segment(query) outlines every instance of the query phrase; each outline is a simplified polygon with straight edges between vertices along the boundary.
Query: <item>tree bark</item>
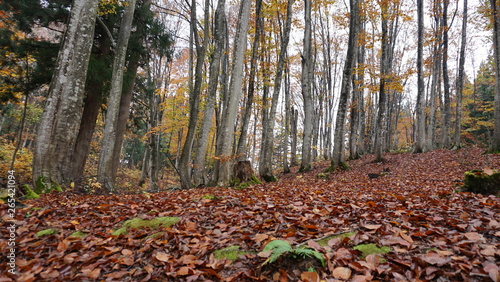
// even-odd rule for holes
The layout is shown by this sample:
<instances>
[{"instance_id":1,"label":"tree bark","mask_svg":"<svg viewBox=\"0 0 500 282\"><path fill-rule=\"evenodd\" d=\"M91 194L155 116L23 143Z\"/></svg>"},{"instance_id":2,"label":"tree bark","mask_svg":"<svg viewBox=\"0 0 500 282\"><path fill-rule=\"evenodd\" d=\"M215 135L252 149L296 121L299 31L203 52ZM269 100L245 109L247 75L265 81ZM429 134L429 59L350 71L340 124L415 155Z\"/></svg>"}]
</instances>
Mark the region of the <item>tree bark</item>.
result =
<instances>
[{"instance_id":1,"label":"tree bark","mask_svg":"<svg viewBox=\"0 0 500 282\"><path fill-rule=\"evenodd\" d=\"M272 158L274 150L274 127L276 118L275 118L279 95L281 88L282 78L290 35L292 16L292 10L293 0L288 0L287 12L285 25L280 45L280 49L278 58L276 74L275 78L270 110L269 111L266 120L263 120L263 130L261 150L261 156L259 160L259 175L266 181L276 181L276 177L273 175Z\"/></svg>"},{"instance_id":2,"label":"tree bark","mask_svg":"<svg viewBox=\"0 0 500 282\"><path fill-rule=\"evenodd\" d=\"M442 133L442 147L447 148L450 144L450 133L451 113L450 86L448 68L447 64L448 60L448 20L447 22L449 0L443 0L443 51L442 64L443 72L444 108L444 125Z\"/></svg>"},{"instance_id":3,"label":"tree bark","mask_svg":"<svg viewBox=\"0 0 500 282\"><path fill-rule=\"evenodd\" d=\"M130 37L136 0L128 0L125 9L120 28L115 52L114 56L113 69L110 94L107 111L100 156L99 159L98 176L98 180L105 189L109 192L113 192L115 179L113 175L114 168L113 167L116 163L113 158L115 156L114 152L116 141L120 104L122 93L124 72L127 48L128 48L128 42Z\"/></svg>"},{"instance_id":4,"label":"tree bark","mask_svg":"<svg viewBox=\"0 0 500 282\"><path fill-rule=\"evenodd\" d=\"M248 127L251 119L251 115L254 101L255 89L255 85L258 63L258 54L260 43L263 39L262 36L264 28L264 22L261 16L262 4L262 0L256 0L256 10L255 14L256 20L255 34L254 40L252 46L252 53L250 61L250 69L247 100L243 117L241 129L241 133L239 138L238 143L236 154L237 158L241 161L245 160L247 156L247 143Z\"/></svg>"},{"instance_id":5,"label":"tree bark","mask_svg":"<svg viewBox=\"0 0 500 282\"><path fill-rule=\"evenodd\" d=\"M229 184L231 171L232 157L232 150L234 134L234 126L236 119L236 115L241 94L243 78L243 66L246 48L248 28L250 13L251 0L242 0L240 6L236 35L234 42L235 45L233 53L233 62L229 87L227 98L227 102L224 107L221 120L221 125L219 132L216 156L215 169L218 171L216 181L218 185L225 186Z\"/></svg>"},{"instance_id":6,"label":"tree bark","mask_svg":"<svg viewBox=\"0 0 500 282\"><path fill-rule=\"evenodd\" d=\"M388 21L389 21L387 13L388 13L389 5L388 3L381 3L382 13L382 42L381 44L382 46L380 64L380 82L378 106L377 123L376 121L375 136L374 149L376 156L375 161L383 161L383 155L385 138L387 129L386 125L387 115L387 95L386 82L388 74L388 55L389 49L388 26Z\"/></svg>"},{"instance_id":7,"label":"tree bark","mask_svg":"<svg viewBox=\"0 0 500 282\"><path fill-rule=\"evenodd\" d=\"M423 0L417 0L418 26L418 36L417 59L417 91L416 120L416 134L416 143L414 153L420 153L425 152L425 114L424 109L425 87L424 83L423 62L424 19Z\"/></svg>"},{"instance_id":8,"label":"tree bark","mask_svg":"<svg viewBox=\"0 0 500 282\"><path fill-rule=\"evenodd\" d=\"M221 58L224 50L225 42L225 31L227 28L227 23L225 13L225 1L223 0L217 2L217 8L215 14L215 21L214 36L215 44L214 52L211 58L209 74L208 90L203 119L200 129L193 171L193 180L194 186L197 186L207 184L205 169L206 152L208 143L208 138L213 118L216 95L220 72Z\"/></svg>"},{"instance_id":9,"label":"tree bark","mask_svg":"<svg viewBox=\"0 0 500 282\"><path fill-rule=\"evenodd\" d=\"M459 148L461 147L461 130L462 104L464 81L465 77L464 72L466 44L467 36L467 27L468 15L467 11L468 7L468 3L467 0L464 0L463 7L462 31L461 34L461 42L457 82L457 98L456 113L455 136L454 141L456 146Z\"/></svg>"},{"instance_id":10,"label":"tree bark","mask_svg":"<svg viewBox=\"0 0 500 282\"><path fill-rule=\"evenodd\" d=\"M304 0L305 6L305 10L304 14L305 18L304 36L303 43L302 68L301 80L303 101L304 101L304 129L301 165L299 171L310 171L312 168L311 161L312 163L312 139L313 117L314 113L312 95L312 67L313 69L312 60L312 52L311 7L312 5L311 0Z\"/></svg>"},{"instance_id":11,"label":"tree bark","mask_svg":"<svg viewBox=\"0 0 500 282\"><path fill-rule=\"evenodd\" d=\"M361 0L350 0L350 7L351 11L350 16L348 47L343 73L340 96L339 99L339 106L336 118L336 122L333 153L330 170L336 169L344 160L344 154L347 110L348 103L350 96L353 71L356 60L356 50L359 26L359 5Z\"/></svg>"},{"instance_id":12,"label":"tree bark","mask_svg":"<svg viewBox=\"0 0 500 282\"><path fill-rule=\"evenodd\" d=\"M203 66L209 39L209 0L205 1L205 8L203 41L200 46L197 26L198 22L196 16L196 0L192 0L191 7L191 30L194 40L196 52L196 64L194 76L194 85L190 94L189 101L190 106L188 128L186 139L182 151L179 170L180 174L181 188L187 189L192 187L191 177L192 161L192 150L196 133L199 111L199 107L201 92L201 88L203 80Z\"/></svg>"},{"instance_id":13,"label":"tree bark","mask_svg":"<svg viewBox=\"0 0 500 282\"><path fill-rule=\"evenodd\" d=\"M490 151L495 153L500 152L500 15L499 8L497 4L496 0L490 0L493 18L493 30L495 65L495 90L494 105L495 103L494 120L495 122Z\"/></svg>"},{"instance_id":14,"label":"tree bark","mask_svg":"<svg viewBox=\"0 0 500 282\"><path fill-rule=\"evenodd\" d=\"M57 61L57 66L49 89L47 102L39 124L33 162L33 181L42 183L46 186L56 186L68 181L70 176L69 165L77 137L82 114L82 109L86 76L93 39L98 2L97 0L75 0L71 10L69 23Z\"/></svg>"}]
</instances>

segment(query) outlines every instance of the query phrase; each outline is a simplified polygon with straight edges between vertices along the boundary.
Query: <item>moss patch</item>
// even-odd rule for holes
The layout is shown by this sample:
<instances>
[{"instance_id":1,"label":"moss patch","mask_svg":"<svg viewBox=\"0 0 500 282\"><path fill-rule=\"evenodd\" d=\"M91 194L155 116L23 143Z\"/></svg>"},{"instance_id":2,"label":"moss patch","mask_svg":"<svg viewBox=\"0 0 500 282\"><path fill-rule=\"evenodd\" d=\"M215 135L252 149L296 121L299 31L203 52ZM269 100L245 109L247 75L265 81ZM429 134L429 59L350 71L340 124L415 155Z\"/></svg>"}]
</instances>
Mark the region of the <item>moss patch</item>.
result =
<instances>
[{"instance_id":1,"label":"moss patch","mask_svg":"<svg viewBox=\"0 0 500 282\"><path fill-rule=\"evenodd\" d=\"M354 250L358 250L362 252L361 257L363 259L367 257L368 255L373 254L383 254L388 253L391 251L390 247L385 246L379 247L376 246L378 245L371 243L373 244L361 244L353 247Z\"/></svg>"},{"instance_id":2,"label":"moss patch","mask_svg":"<svg viewBox=\"0 0 500 282\"><path fill-rule=\"evenodd\" d=\"M488 172L481 170L473 170L471 171L465 172L464 185L462 186L462 190L468 192L479 193L487 196L490 195L500 196L500 171L495 171L489 170Z\"/></svg>"},{"instance_id":3,"label":"moss patch","mask_svg":"<svg viewBox=\"0 0 500 282\"><path fill-rule=\"evenodd\" d=\"M232 246L223 249L214 251L214 257L219 260L226 259L233 261L237 260L240 255L244 255L250 252L240 250L238 246Z\"/></svg>"},{"instance_id":4,"label":"moss patch","mask_svg":"<svg viewBox=\"0 0 500 282\"><path fill-rule=\"evenodd\" d=\"M35 182L34 192L39 195L42 194L46 194L51 192L54 191L62 192L61 188L56 182L52 181L47 181L45 177L44 176L40 176Z\"/></svg>"},{"instance_id":5,"label":"moss patch","mask_svg":"<svg viewBox=\"0 0 500 282\"><path fill-rule=\"evenodd\" d=\"M321 246L327 246L329 241L332 239L337 238L341 238L341 239L350 237L356 234L356 232L344 232L346 233L335 234L322 239L317 241L317 243Z\"/></svg>"},{"instance_id":6,"label":"moss patch","mask_svg":"<svg viewBox=\"0 0 500 282\"><path fill-rule=\"evenodd\" d=\"M26 193L26 199L37 199L41 197L31 189L29 185L24 185L24 189Z\"/></svg>"},{"instance_id":7,"label":"moss patch","mask_svg":"<svg viewBox=\"0 0 500 282\"><path fill-rule=\"evenodd\" d=\"M245 189L251 186L261 184L263 183L254 175L252 175L248 181L241 183L240 184L238 179L235 179L234 185L231 186L235 186L234 189ZM275 180L273 181L277 181L276 177Z\"/></svg>"},{"instance_id":8,"label":"moss patch","mask_svg":"<svg viewBox=\"0 0 500 282\"><path fill-rule=\"evenodd\" d=\"M204 195L200 198L203 199L214 200L218 200L222 198L211 194L206 194L208 195Z\"/></svg>"},{"instance_id":9,"label":"moss patch","mask_svg":"<svg viewBox=\"0 0 500 282\"><path fill-rule=\"evenodd\" d=\"M54 229L44 229L46 230L42 230L36 233L37 236L40 237L54 234L58 233L58 231Z\"/></svg>"},{"instance_id":10,"label":"moss patch","mask_svg":"<svg viewBox=\"0 0 500 282\"><path fill-rule=\"evenodd\" d=\"M161 227L165 227L167 228L177 223L180 219L177 217L159 217L149 220L145 220L140 218L136 218L129 220L125 221L121 228L117 229L111 234L117 236L127 234L129 230L133 229L137 229L146 228L155 229Z\"/></svg>"},{"instance_id":11,"label":"moss patch","mask_svg":"<svg viewBox=\"0 0 500 282\"><path fill-rule=\"evenodd\" d=\"M68 237L70 237L83 238L87 236L87 234L85 232L81 231L77 231L73 233Z\"/></svg>"}]
</instances>

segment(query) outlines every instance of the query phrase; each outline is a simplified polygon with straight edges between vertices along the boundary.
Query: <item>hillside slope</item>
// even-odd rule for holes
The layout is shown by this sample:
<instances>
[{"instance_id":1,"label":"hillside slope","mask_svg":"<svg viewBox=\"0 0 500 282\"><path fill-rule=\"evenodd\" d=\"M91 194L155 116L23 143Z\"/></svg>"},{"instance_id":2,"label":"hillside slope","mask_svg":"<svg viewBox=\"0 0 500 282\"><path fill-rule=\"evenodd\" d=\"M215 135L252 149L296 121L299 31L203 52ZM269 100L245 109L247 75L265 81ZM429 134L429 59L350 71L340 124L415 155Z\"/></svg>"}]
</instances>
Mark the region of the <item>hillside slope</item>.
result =
<instances>
[{"instance_id":1,"label":"hillside slope","mask_svg":"<svg viewBox=\"0 0 500 282\"><path fill-rule=\"evenodd\" d=\"M482 155L480 149L463 149L456 151L439 150L423 154L387 154L384 163L373 163L371 155L349 162L350 170L325 174L328 163L317 163L314 172L283 174L279 182L258 185L242 190L216 187L138 195L82 196L68 192L48 195L28 202L28 207L16 210L16 250L17 276L6 276L7 258L3 255L0 267L0 281L10 281L8 277L22 281L64 281L94 279L114 281L271 281L297 281L301 278L311 281L343 279L352 281L385 280L402 281L406 280L475 281L499 281L500 239L500 201L498 197L456 192L465 171L485 168L500 169L500 156ZM326 256L324 268L316 260L284 257L271 264L260 267L269 254L261 253L265 245L275 239L287 240L292 246L307 245ZM110 234L131 218L152 219L157 217L177 217L181 220L168 228L137 228L117 237ZM213 252L232 246L239 246L237 260L216 259ZM390 251L377 255L363 255L355 246L372 244ZM1 228L0 248L7 249L6 230ZM36 236L37 232L51 228L58 232L47 236ZM350 232L344 237L333 238L328 236ZM6 209L2 207L2 220L7 221ZM79 230L85 237L69 236Z\"/></svg>"}]
</instances>

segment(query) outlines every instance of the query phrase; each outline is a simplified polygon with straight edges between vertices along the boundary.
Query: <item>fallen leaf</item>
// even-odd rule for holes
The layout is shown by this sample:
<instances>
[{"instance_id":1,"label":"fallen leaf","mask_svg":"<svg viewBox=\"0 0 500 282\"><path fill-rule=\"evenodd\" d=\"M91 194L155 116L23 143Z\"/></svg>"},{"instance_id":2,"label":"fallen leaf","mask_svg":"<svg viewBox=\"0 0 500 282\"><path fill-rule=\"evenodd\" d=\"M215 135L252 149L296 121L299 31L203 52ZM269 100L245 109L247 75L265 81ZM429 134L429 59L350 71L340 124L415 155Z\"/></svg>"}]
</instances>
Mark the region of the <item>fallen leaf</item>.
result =
<instances>
[{"instance_id":1,"label":"fallen leaf","mask_svg":"<svg viewBox=\"0 0 500 282\"><path fill-rule=\"evenodd\" d=\"M320 281L320 277L319 277L318 273L314 272L304 272L301 274L301 278L303 282L318 282Z\"/></svg>"},{"instance_id":2,"label":"fallen leaf","mask_svg":"<svg viewBox=\"0 0 500 282\"><path fill-rule=\"evenodd\" d=\"M158 252L157 254L156 252L155 258L159 260L160 261L164 262L168 262L168 260L169 260L171 256L163 252Z\"/></svg>"},{"instance_id":3,"label":"fallen leaf","mask_svg":"<svg viewBox=\"0 0 500 282\"><path fill-rule=\"evenodd\" d=\"M254 237L254 241L259 242L259 243L269 238L269 235L265 234L256 234Z\"/></svg>"},{"instance_id":4,"label":"fallen leaf","mask_svg":"<svg viewBox=\"0 0 500 282\"><path fill-rule=\"evenodd\" d=\"M339 279L345 279L343 280L349 279L352 273L351 269L344 267L337 267L333 270L332 274L334 278Z\"/></svg>"}]
</instances>

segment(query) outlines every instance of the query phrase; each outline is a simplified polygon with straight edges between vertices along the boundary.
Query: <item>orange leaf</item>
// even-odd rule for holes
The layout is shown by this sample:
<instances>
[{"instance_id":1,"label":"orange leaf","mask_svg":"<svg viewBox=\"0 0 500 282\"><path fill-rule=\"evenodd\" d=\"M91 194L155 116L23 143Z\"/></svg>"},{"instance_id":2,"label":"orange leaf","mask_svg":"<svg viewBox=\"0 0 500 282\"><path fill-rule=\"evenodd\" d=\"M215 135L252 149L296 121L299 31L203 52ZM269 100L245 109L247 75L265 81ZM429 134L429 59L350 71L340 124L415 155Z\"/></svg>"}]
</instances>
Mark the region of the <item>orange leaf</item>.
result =
<instances>
[{"instance_id":1,"label":"orange leaf","mask_svg":"<svg viewBox=\"0 0 500 282\"><path fill-rule=\"evenodd\" d=\"M254 241L259 242L261 242L267 239L268 239L269 235L265 234L256 234L254 237Z\"/></svg>"},{"instance_id":2,"label":"orange leaf","mask_svg":"<svg viewBox=\"0 0 500 282\"><path fill-rule=\"evenodd\" d=\"M337 279L345 279L343 280L349 279L352 273L351 269L344 267L338 267L334 269L332 273L333 277Z\"/></svg>"},{"instance_id":3,"label":"orange leaf","mask_svg":"<svg viewBox=\"0 0 500 282\"><path fill-rule=\"evenodd\" d=\"M318 273L314 272L303 272L301 275L301 277L302 281L307 282L319 282L320 280Z\"/></svg>"},{"instance_id":4,"label":"orange leaf","mask_svg":"<svg viewBox=\"0 0 500 282\"><path fill-rule=\"evenodd\" d=\"M404 232L402 231L400 231L399 234L402 238L411 244L415 243L414 242L413 239Z\"/></svg>"},{"instance_id":5,"label":"orange leaf","mask_svg":"<svg viewBox=\"0 0 500 282\"><path fill-rule=\"evenodd\" d=\"M170 255L167 254L163 252L158 252L157 254L156 252L155 258L159 260L159 261L166 262L170 259Z\"/></svg>"},{"instance_id":6,"label":"orange leaf","mask_svg":"<svg viewBox=\"0 0 500 282\"><path fill-rule=\"evenodd\" d=\"M190 267L184 266L185 267L181 267L177 272L178 275L185 276L191 274L195 273L194 272Z\"/></svg>"},{"instance_id":7,"label":"orange leaf","mask_svg":"<svg viewBox=\"0 0 500 282\"><path fill-rule=\"evenodd\" d=\"M494 174L494 171L490 168L486 167L488 168L484 168L483 171L484 173L490 176Z\"/></svg>"}]
</instances>

